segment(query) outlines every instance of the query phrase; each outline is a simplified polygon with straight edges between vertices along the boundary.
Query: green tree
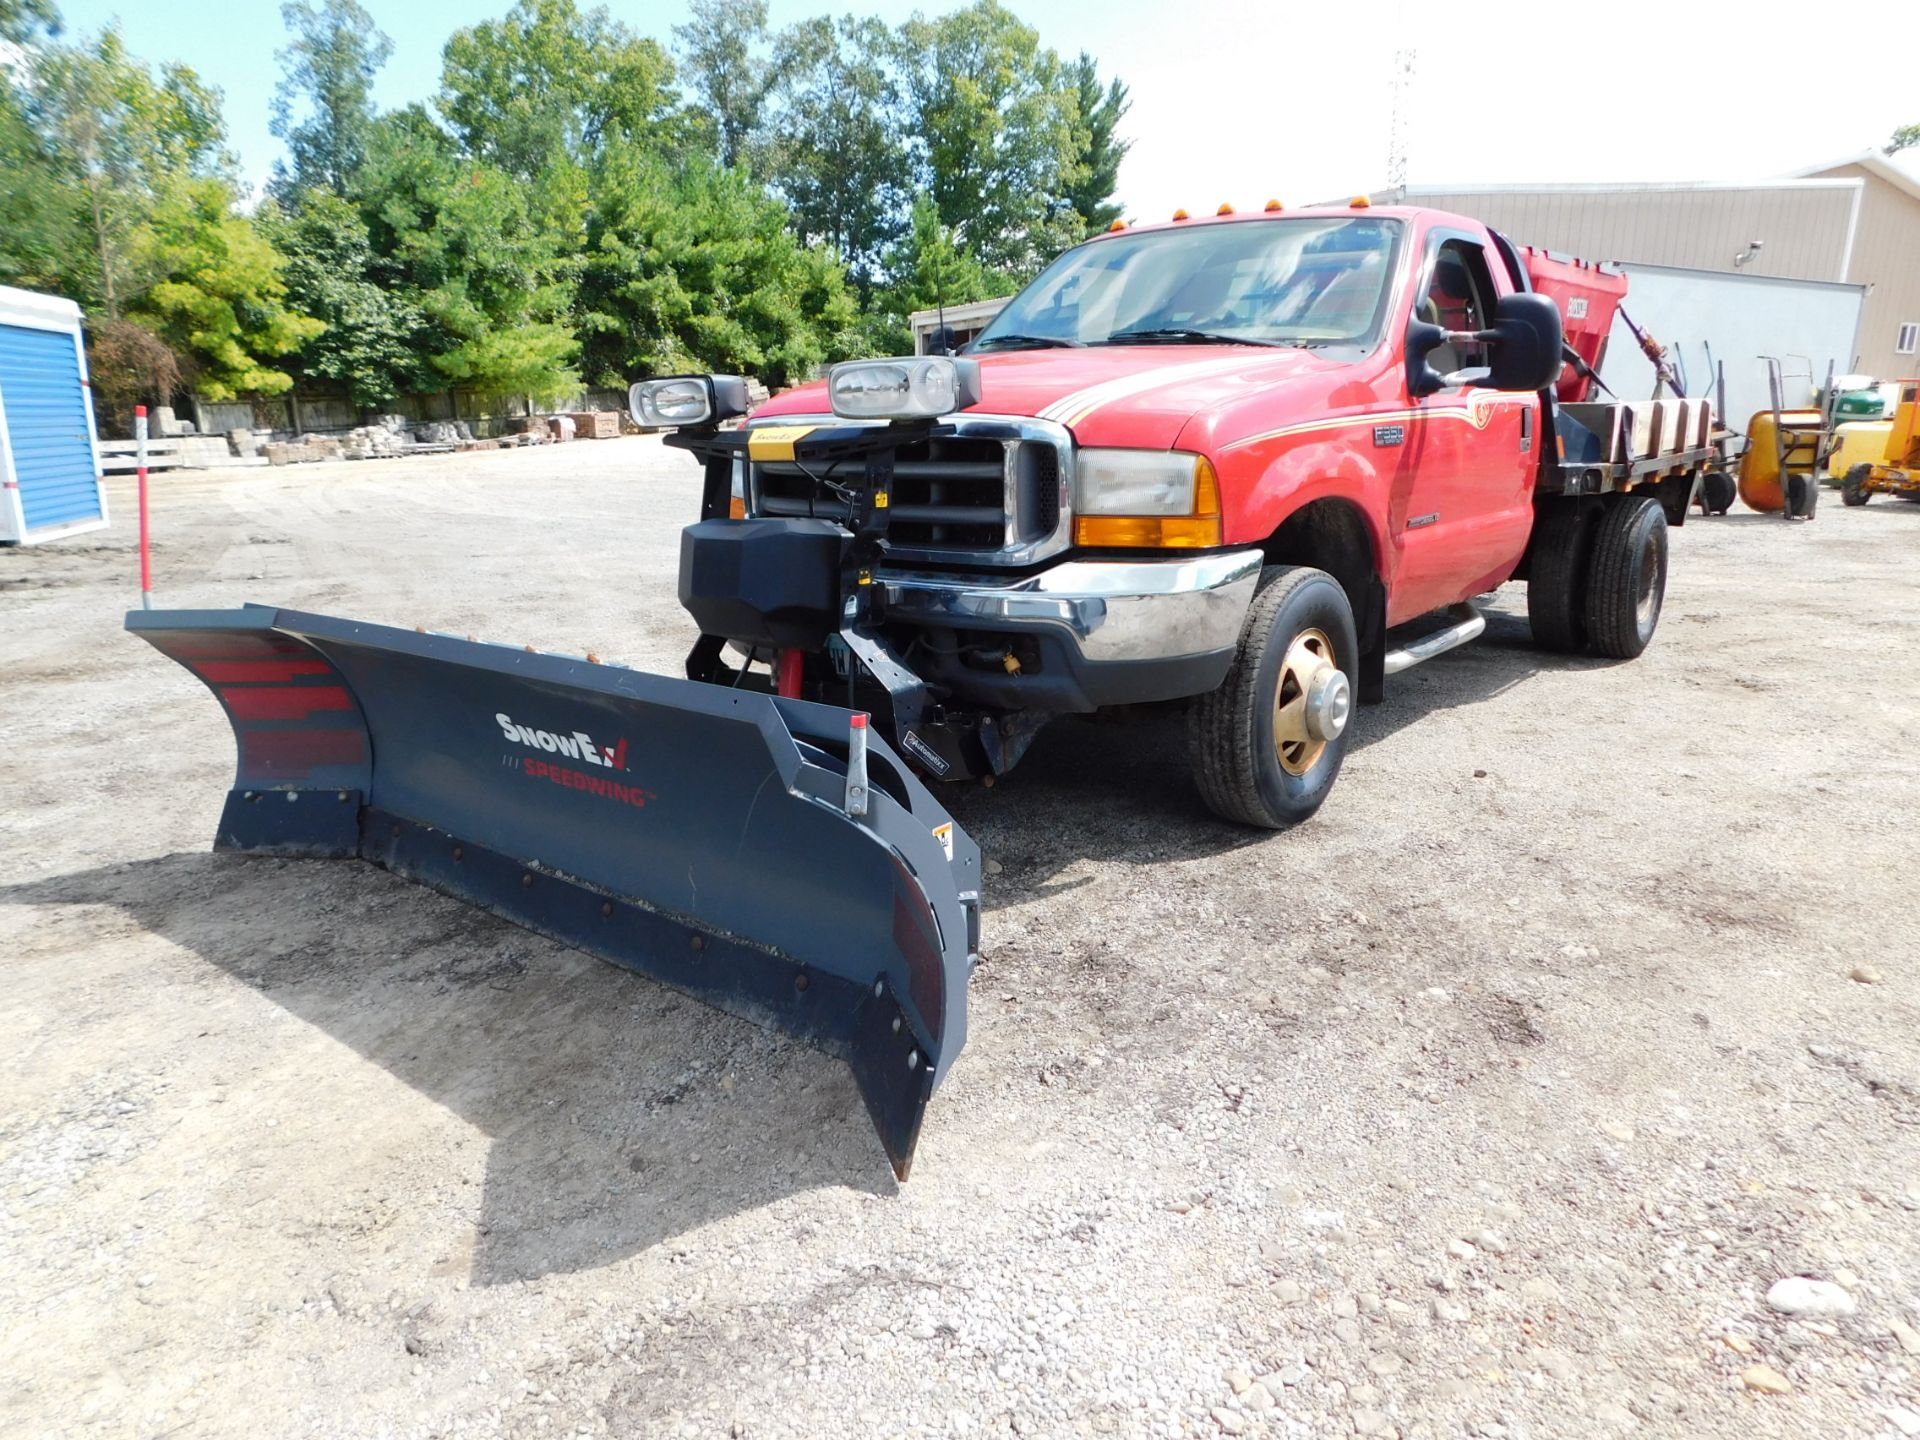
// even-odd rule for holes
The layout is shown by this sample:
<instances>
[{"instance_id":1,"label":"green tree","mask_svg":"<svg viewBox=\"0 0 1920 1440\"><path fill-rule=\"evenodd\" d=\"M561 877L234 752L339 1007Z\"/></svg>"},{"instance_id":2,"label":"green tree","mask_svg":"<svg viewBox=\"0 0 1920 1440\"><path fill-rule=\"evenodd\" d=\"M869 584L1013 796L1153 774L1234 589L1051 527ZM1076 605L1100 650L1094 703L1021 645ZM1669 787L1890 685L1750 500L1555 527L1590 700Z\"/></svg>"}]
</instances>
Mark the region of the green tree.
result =
<instances>
[{"instance_id":1,"label":"green tree","mask_svg":"<svg viewBox=\"0 0 1920 1440\"><path fill-rule=\"evenodd\" d=\"M389 407L400 394L434 387L438 380L422 357L420 347L426 322L418 307L372 280L375 258L364 217L356 207L326 190L308 192L295 210L265 206L258 217L264 233L283 258L287 305L324 323L325 332L305 343L298 360L299 373L345 386L355 405L372 410Z\"/></svg>"},{"instance_id":2,"label":"green tree","mask_svg":"<svg viewBox=\"0 0 1920 1440\"><path fill-rule=\"evenodd\" d=\"M0 41L22 46L38 44L60 33L62 26L58 9L53 0L0 0Z\"/></svg>"},{"instance_id":3,"label":"green tree","mask_svg":"<svg viewBox=\"0 0 1920 1440\"><path fill-rule=\"evenodd\" d=\"M766 104L782 73L781 55L770 55L766 0L691 0L688 22L673 28L685 84L713 127L715 152L724 166L754 165Z\"/></svg>"},{"instance_id":4,"label":"green tree","mask_svg":"<svg viewBox=\"0 0 1920 1440\"><path fill-rule=\"evenodd\" d=\"M757 374L776 386L807 376L823 362L850 354L858 312L836 256L795 236L786 210L740 172L696 161L674 169L636 148L611 151L594 179L589 243L581 282L581 324L587 340L588 376L598 384L619 384L647 374L702 368Z\"/></svg>"},{"instance_id":5,"label":"green tree","mask_svg":"<svg viewBox=\"0 0 1920 1440\"><path fill-rule=\"evenodd\" d=\"M73 188L86 243L62 279L62 288L89 308L112 316L153 277L137 271L144 232L162 187L177 178L219 178L230 172L231 158L225 150L219 92L205 85L189 66L164 65L157 80L147 65L128 55L117 29L108 28L89 44L51 47L34 57L30 115L59 171Z\"/></svg>"},{"instance_id":6,"label":"green tree","mask_svg":"<svg viewBox=\"0 0 1920 1440\"><path fill-rule=\"evenodd\" d=\"M373 254L368 275L422 316L413 341L441 380L489 395L528 394L545 401L575 389L577 342L566 320L574 291L556 234L537 214L522 183L490 163L466 157L418 106L382 117L371 134L367 161L361 172L359 201Z\"/></svg>"},{"instance_id":7,"label":"green tree","mask_svg":"<svg viewBox=\"0 0 1920 1440\"><path fill-rule=\"evenodd\" d=\"M933 310L1006 294L1012 287L1006 278L981 262L959 237L955 229L943 222L931 197L923 192L913 202L907 232L887 258L891 284L877 296L869 321L866 348L883 353L911 353L913 342L909 318L915 310Z\"/></svg>"},{"instance_id":8,"label":"green tree","mask_svg":"<svg viewBox=\"0 0 1920 1440\"><path fill-rule=\"evenodd\" d=\"M604 6L583 12L574 0L519 0L505 18L457 30L445 46L439 107L465 150L521 180L535 180L554 169L583 165L613 138L655 143L677 132L673 64L660 46L610 18Z\"/></svg>"},{"instance_id":9,"label":"green tree","mask_svg":"<svg viewBox=\"0 0 1920 1440\"><path fill-rule=\"evenodd\" d=\"M326 188L344 197L365 157L367 142L375 117L371 91L376 74L392 53L391 40L377 28L359 0L287 0L281 7L282 19L292 39L277 55L283 72L272 103L270 132L287 143L289 162L276 167L277 188L290 197L305 189Z\"/></svg>"},{"instance_id":10,"label":"green tree","mask_svg":"<svg viewBox=\"0 0 1920 1440\"><path fill-rule=\"evenodd\" d=\"M1891 155L1912 147L1920 146L1920 124L1900 126L1894 131L1884 153Z\"/></svg>"},{"instance_id":11,"label":"green tree","mask_svg":"<svg viewBox=\"0 0 1920 1440\"><path fill-rule=\"evenodd\" d=\"M864 294L880 279L882 255L901 236L912 188L912 162L903 135L902 97L892 70L893 34L878 19L848 16L837 21L824 17L799 24L782 36L781 47L787 58L781 105L770 150L769 177L775 189L789 202L803 236L831 247L851 269Z\"/></svg>"},{"instance_id":12,"label":"green tree","mask_svg":"<svg viewBox=\"0 0 1920 1440\"><path fill-rule=\"evenodd\" d=\"M246 394L277 394L291 388L293 376L269 362L295 352L326 329L322 323L288 308L279 255L247 217L235 213L231 188L220 178L176 181L155 206L143 260L159 279L129 307L130 316L163 337L186 362L197 390L209 399L223 400Z\"/></svg>"},{"instance_id":13,"label":"green tree","mask_svg":"<svg viewBox=\"0 0 1920 1440\"><path fill-rule=\"evenodd\" d=\"M1059 243L1049 218L1073 155L1074 102L1057 56L1039 44L1038 34L995 0L980 1L933 20L917 17L900 28L901 46L910 111L909 129L918 147L922 182L940 216L987 265L1016 274L1030 269Z\"/></svg>"},{"instance_id":14,"label":"green tree","mask_svg":"<svg viewBox=\"0 0 1920 1440\"><path fill-rule=\"evenodd\" d=\"M31 123L16 91L0 80L0 282L37 289L60 289L63 276L71 270L72 256L86 244L76 193L53 153Z\"/></svg>"},{"instance_id":15,"label":"green tree","mask_svg":"<svg viewBox=\"0 0 1920 1440\"><path fill-rule=\"evenodd\" d=\"M1103 88L1094 59L1083 51L1067 69L1075 100L1071 158L1065 169L1065 185L1061 198L1065 207L1079 217L1084 234L1107 230L1124 212L1112 199L1117 190L1119 169L1131 143L1117 138L1117 127L1131 106L1127 87L1117 77Z\"/></svg>"}]
</instances>

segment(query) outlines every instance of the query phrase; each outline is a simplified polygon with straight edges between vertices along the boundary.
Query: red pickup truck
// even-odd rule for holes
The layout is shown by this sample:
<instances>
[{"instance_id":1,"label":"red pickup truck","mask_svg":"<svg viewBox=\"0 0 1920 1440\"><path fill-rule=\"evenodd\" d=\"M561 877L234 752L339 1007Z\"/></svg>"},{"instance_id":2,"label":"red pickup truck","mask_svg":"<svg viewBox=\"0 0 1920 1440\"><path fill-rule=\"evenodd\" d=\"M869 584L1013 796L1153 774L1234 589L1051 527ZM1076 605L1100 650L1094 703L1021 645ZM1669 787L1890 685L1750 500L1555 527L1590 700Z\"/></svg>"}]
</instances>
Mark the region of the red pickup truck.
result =
<instances>
[{"instance_id":1,"label":"red pickup truck","mask_svg":"<svg viewBox=\"0 0 1920 1440\"><path fill-rule=\"evenodd\" d=\"M1684 522L1706 451L1635 463L1628 407L1581 404L1625 280L1616 272L1520 248L1464 216L1356 201L1351 206L1253 212L1122 228L1067 251L1009 303L963 354L852 362L760 406L743 426L745 385L732 376L671 377L634 386L633 413L706 461L704 516L683 541L680 597L702 628L689 676L871 710L897 749L930 779L996 775L1014 765L1041 724L1060 714L1160 701L1188 707L1192 772L1208 806L1237 822L1278 828L1313 814L1340 772L1355 701L1379 701L1386 676L1472 638L1485 626L1470 599L1523 578L1534 632L1544 646L1632 659L1649 643L1659 617L1668 560L1667 524Z\"/></svg>"}]
</instances>

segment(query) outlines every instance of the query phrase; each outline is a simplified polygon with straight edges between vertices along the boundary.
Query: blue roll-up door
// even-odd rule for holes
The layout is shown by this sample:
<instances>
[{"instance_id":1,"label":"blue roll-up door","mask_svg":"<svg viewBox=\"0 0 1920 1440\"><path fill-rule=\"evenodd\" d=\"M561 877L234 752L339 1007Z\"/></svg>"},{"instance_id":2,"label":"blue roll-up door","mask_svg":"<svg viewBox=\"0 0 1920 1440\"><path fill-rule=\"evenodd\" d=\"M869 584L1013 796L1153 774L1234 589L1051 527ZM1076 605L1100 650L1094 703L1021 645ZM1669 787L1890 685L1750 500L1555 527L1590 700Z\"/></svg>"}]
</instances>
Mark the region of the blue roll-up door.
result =
<instances>
[{"instance_id":1,"label":"blue roll-up door","mask_svg":"<svg viewBox=\"0 0 1920 1440\"><path fill-rule=\"evenodd\" d=\"M103 514L75 334L0 324L0 396L27 532L97 519Z\"/></svg>"}]
</instances>

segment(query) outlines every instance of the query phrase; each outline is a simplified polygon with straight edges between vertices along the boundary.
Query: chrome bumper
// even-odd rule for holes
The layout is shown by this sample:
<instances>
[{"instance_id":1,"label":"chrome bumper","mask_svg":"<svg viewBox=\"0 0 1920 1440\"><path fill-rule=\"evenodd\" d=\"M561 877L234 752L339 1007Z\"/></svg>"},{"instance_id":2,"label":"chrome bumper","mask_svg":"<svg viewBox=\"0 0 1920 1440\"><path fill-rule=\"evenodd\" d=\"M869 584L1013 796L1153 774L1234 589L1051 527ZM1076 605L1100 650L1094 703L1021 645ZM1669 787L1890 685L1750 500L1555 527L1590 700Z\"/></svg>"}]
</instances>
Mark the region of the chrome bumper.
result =
<instances>
[{"instance_id":1,"label":"chrome bumper","mask_svg":"<svg viewBox=\"0 0 1920 1440\"><path fill-rule=\"evenodd\" d=\"M1262 551L1252 549L1173 559L1136 561L1068 560L1035 575L1012 579L913 572L879 573L889 619L919 624L1007 633L1042 632L1057 636L1079 658L1091 664L1163 661L1222 654L1236 646L1262 565Z\"/></svg>"}]
</instances>

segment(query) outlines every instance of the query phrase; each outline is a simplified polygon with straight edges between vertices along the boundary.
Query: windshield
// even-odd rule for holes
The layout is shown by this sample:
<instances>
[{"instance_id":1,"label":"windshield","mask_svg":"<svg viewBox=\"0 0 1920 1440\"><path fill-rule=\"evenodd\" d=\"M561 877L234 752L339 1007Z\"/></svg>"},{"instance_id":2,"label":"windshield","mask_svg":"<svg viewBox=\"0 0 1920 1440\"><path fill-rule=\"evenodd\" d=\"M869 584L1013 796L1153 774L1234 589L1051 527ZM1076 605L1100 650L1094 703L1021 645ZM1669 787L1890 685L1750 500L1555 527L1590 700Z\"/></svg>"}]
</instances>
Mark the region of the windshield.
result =
<instances>
[{"instance_id":1,"label":"windshield","mask_svg":"<svg viewBox=\"0 0 1920 1440\"><path fill-rule=\"evenodd\" d=\"M1163 228L1089 243L1066 252L1007 305L970 348L983 351L1050 345L1095 345L1193 342L1296 345L1369 344L1380 324L1401 229L1399 221L1366 217L1302 218Z\"/></svg>"}]
</instances>

